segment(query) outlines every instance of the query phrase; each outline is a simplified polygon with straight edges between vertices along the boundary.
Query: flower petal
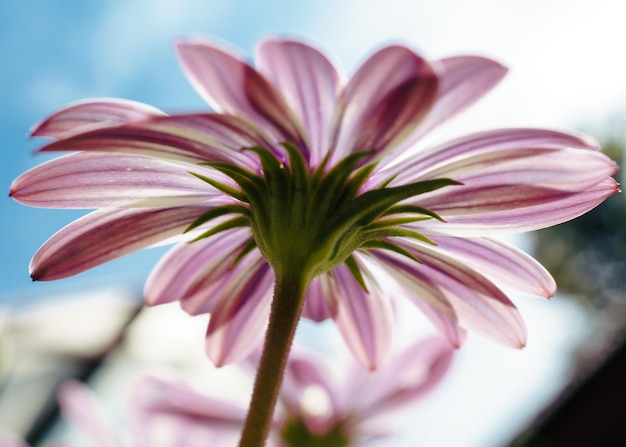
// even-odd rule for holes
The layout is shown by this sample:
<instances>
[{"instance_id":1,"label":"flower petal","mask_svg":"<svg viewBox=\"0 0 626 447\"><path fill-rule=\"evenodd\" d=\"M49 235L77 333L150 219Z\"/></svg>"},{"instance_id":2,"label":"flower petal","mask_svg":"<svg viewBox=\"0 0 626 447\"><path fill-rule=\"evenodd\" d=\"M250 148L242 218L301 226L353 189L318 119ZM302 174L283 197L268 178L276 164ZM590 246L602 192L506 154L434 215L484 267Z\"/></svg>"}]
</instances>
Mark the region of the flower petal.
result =
<instances>
[{"instance_id":1,"label":"flower petal","mask_svg":"<svg viewBox=\"0 0 626 447\"><path fill-rule=\"evenodd\" d=\"M166 380L158 377L148 376L137 383L131 400L136 410L138 433L142 440L141 445L153 447L158 446L171 446L190 447L204 444L214 447L229 447L237 442L245 417L245 408L237 402L203 395L187 386L178 379L175 383L172 379Z\"/></svg>"},{"instance_id":2,"label":"flower petal","mask_svg":"<svg viewBox=\"0 0 626 447\"><path fill-rule=\"evenodd\" d=\"M149 246L175 235L182 233L184 229L208 208L204 206L188 206L148 209L104 209L93 212L67 225L45 242L36 253L31 262L30 269L32 280L53 280L72 276L124 255Z\"/></svg>"},{"instance_id":3,"label":"flower petal","mask_svg":"<svg viewBox=\"0 0 626 447\"><path fill-rule=\"evenodd\" d=\"M223 183L232 184L229 179L213 170L199 166L189 166L151 157L134 155L80 152L64 156L44 163L24 173L13 182L10 189L10 196L19 202L33 207L89 209L111 207L149 207L187 204L223 196L223 194L197 178L189 174L190 170L218 180Z\"/></svg>"},{"instance_id":4,"label":"flower petal","mask_svg":"<svg viewBox=\"0 0 626 447\"><path fill-rule=\"evenodd\" d=\"M246 63L236 56L231 51L220 48L210 41L197 38L178 41L176 46L178 57L184 71L196 91L217 111L242 116L254 123L262 123L264 129L270 130L279 142L286 140L296 144L303 141L294 116L281 95L267 80Z\"/></svg>"},{"instance_id":5,"label":"flower petal","mask_svg":"<svg viewBox=\"0 0 626 447\"><path fill-rule=\"evenodd\" d=\"M438 77L428 62L404 46L388 46L371 56L353 75L340 98L338 115L334 138L331 144L333 161L337 161L350 153L361 150L373 150L377 153L391 150L405 139L419 124L430 109L437 94Z\"/></svg>"},{"instance_id":6,"label":"flower petal","mask_svg":"<svg viewBox=\"0 0 626 447\"><path fill-rule=\"evenodd\" d=\"M414 254L422 263L417 263L394 253L382 256L388 265L404 271L413 277L413 282L421 288L415 291L421 294L409 298L413 301L425 298L424 291L432 295L439 294L452 305L462 327L473 331L504 345L519 348L525 346L526 336L526 329L517 309L504 293L486 278L462 262L425 246L402 244L402 247Z\"/></svg>"},{"instance_id":7,"label":"flower petal","mask_svg":"<svg viewBox=\"0 0 626 447\"><path fill-rule=\"evenodd\" d=\"M119 432L116 428L118 424L113 420L111 416L106 410L103 403L97 397L87 386L75 380L71 379L61 385L58 392L58 399L62 414L71 423L78 428L92 440L97 442L99 446L106 447L119 447L123 441L115 434Z\"/></svg>"},{"instance_id":8,"label":"flower petal","mask_svg":"<svg viewBox=\"0 0 626 447\"><path fill-rule=\"evenodd\" d=\"M440 125L450 120L484 96L504 78L508 69L497 62L487 58L475 56L458 56L442 59L433 63L443 68L439 74L439 88L433 107L415 132L404 142L397 152L401 152L414 144Z\"/></svg>"},{"instance_id":9,"label":"flower petal","mask_svg":"<svg viewBox=\"0 0 626 447\"><path fill-rule=\"evenodd\" d=\"M282 92L287 102L307 131L309 154L305 154L313 168L321 163L328 149L330 127L338 94L340 77L334 66L323 53L307 44L292 40L280 40L271 38L261 41L258 45L256 51L256 64L258 71L266 77L278 91Z\"/></svg>"},{"instance_id":10,"label":"flower petal","mask_svg":"<svg viewBox=\"0 0 626 447\"><path fill-rule=\"evenodd\" d=\"M39 123L33 126L29 134L30 137L49 137L57 139L62 139L80 133L100 128L118 125L141 120L156 116L162 116L166 114L152 106L134 101L111 98L97 98L74 103L69 105L54 113Z\"/></svg>"},{"instance_id":11,"label":"flower petal","mask_svg":"<svg viewBox=\"0 0 626 447\"><path fill-rule=\"evenodd\" d=\"M143 376L136 386L133 395L133 403L147 415L151 414L162 413L171 417L182 417L200 423L210 424L214 428L240 430L244 420L246 410L235 401L228 401L211 397L192 390L182 382L177 382L154 376Z\"/></svg>"},{"instance_id":12,"label":"flower petal","mask_svg":"<svg viewBox=\"0 0 626 447\"><path fill-rule=\"evenodd\" d=\"M332 277L330 277L329 298L334 304L334 318L340 331L356 358L370 370L376 369L388 356L392 340L394 319L392 306L388 298L382 291L365 265L358 261L368 292L359 285L347 267L342 265L332 270Z\"/></svg>"},{"instance_id":13,"label":"flower petal","mask_svg":"<svg viewBox=\"0 0 626 447\"><path fill-rule=\"evenodd\" d=\"M549 155L553 151L569 149L599 149L598 143L587 135L563 132L546 129L526 128L506 128L478 132L452 140L415 155L410 162L384 169L377 172L377 177L384 181L393 176L392 184L404 184L412 181L433 178L450 173L453 167L466 165L470 167L474 165L474 160L485 161L487 165L492 154L499 154L504 161L523 158L520 154L530 157L534 156ZM494 155L494 161L499 158Z\"/></svg>"},{"instance_id":14,"label":"flower petal","mask_svg":"<svg viewBox=\"0 0 626 447\"><path fill-rule=\"evenodd\" d=\"M233 116L213 114L183 114L164 117L157 117L124 125L95 130L77 135L52 143L41 148L40 152L79 151L96 151L114 153L127 153L143 155L194 163L211 162L227 162L239 164L252 169L258 168L259 164L257 160L246 153L242 153L242 149L255 146L271 147L266 138L241 119Z\"/></svg>"},{"instance_id":15,"label":"flower petal","mask_svg":"<svg viewBox=\"0 0 626 447\"><path fill-rule=\"evenodd\" d=\"M439 213L445 218L446 222L432 221L423 222L418 230L430 234L445 234L457 236L488 236L498 234L509 234L530 231L545 228L565 222L580 216L602 203L605 199L619 190L619 184L610 177L584 191L571 193L547 188L542 188L524 185L503 185L485 186L481 188L466 188L456 193L452 193L443 200L423 201L419 204Z\"/></svg>"},{"instance_id":16,"label":"flower petal","mask_svg":"<svg viewBox=\"0 0 626 447\"><path fill-rule=\"evenodd\" d=\"M549 298L556 292L556 283L548 271L532 257L510 244L493 238L474 238L431 236L437 244L437 249L455 259L462 261L491 280L496 284L516 291Z\"/></svg>"},{"instance_id":17,"label":"flower petal","mask_svg":"<svg viewBox=\"0 0 626 447\"><path fill-rule=\"evenodd\" d=\"M223 276L231 267L239 252L249 237L249 229L236 228L196 242L178 244L162 257L149 275L144 287L144 295L147 305L163 304L188 298L195 283L203 282L201 289L204 296L204 301L209 301L211 305L203 304L203 312L197 309L184 309L193 315L201 313L211 312L216 297L212 293L216 285L221 283Z\"/></svg>"},{"instance_id":18,"label":"flower petal","mask_svg":"<svg viewBox=\"0 0 626 447\"><path fill-rule=\"evenodd\" d=\"M459 347L464 344L466 337L466 332L459 324L457 313L446 295L437 284L429 280L427 276L420 273L418 264L403 257L396 257L389 253L373 250L372 254L376 257L382 267L389 273L391 278L395 279L400 289L400 293L407 297L433 324L448 340L452 346Z\"/></svg>"},{"instance_id":19,"label":"flower petal","mask_svg":"<svg viewBox=\"0 0 626 447\"><path fill-rule=\"evenodd\" d=\"M347 383L348 392L345 404L347 412L358 415L358 422L369 424L368 419L380 416L389 416L391 412L396 411L416 402L420 397L427 393L441 381L451 365L454 350L446 341L438 337L430 337L413 344L404 349L401 353L394 355L391 361L373 374L365 371L361 368L353 368L349 374L350 379Z\"/></svg>"},{"instance_id":20,"label":"flower petal","mask_svg":"<svg viewBox=\"0 0 626 447\"><path fill-rule=\"evenodd\" d=\"M379 180L396 174L392 184L436 178L451 178L464 184L425 194L408 201L439 213L448 223L426 221L419 226L427 231L458 235L480 235L481 230L508 232L528 231L564 222L588 211L617 190L617 184L609 178L617 169L616 164L596 149L598 143L583 136L541 129L502 129L479 133L458 139L419 155L410 163L376 173Z\"/></svg>"},{"instance_id":21,"label":"flower petal","mask_svg":"<svg viewBox=\"0 0 626 447\"><path fill-rule=\"evenodd\" d=\"M246 357L262 340L269 316L274 280L274 274L268 263L258 254L257 258L245 263L241 261L225 278L221 285L214 309L211 315L207 332L206 351L210 359L218 366L239 361ZM246 255L252 256L255 252Z\"/></svg>"},{"instance_id":22,"label":"flower petal","mask_svg":"<svg viewBox=\"0 0 626 447\"><path fill-rule=\"evenodd\" d=\"M327 281L323 281L318 275L311 283L308 289L302 312L302 316L317 322L323 321L331 317L332 313L328 306L326 297L329 292L325 289L324 285Z\"/></svg>"}]
</instances>

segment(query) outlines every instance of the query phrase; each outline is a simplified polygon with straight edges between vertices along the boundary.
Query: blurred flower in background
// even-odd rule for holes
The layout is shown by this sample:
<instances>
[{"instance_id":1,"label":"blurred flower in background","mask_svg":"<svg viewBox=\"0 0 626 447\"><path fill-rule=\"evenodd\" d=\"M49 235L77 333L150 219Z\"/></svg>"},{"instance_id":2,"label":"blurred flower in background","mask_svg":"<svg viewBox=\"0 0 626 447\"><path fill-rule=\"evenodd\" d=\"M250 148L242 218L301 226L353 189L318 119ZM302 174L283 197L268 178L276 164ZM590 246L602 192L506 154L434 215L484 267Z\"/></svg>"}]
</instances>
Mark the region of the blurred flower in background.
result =
<instances>
[{"instance_id":1,"label":"blurred flower in background","mask_svg":"<svg viewBox=\"0 0 626 447\"><path fill-rule=\"evenodd\" d=\"M417 342L394 355L390 362L375 372L366 371L354 361L344 369L330 363L316 352L296 349L289 361L269 445L284 447L341 447L367 445L382 445L392 438L398 425L397 412L412 406L437 386L449 370L454 351L442 338L434 337ZM69 381L60 388L59 399L62 413L71 425L97 446L196 447L210 445L214 447L232 447L238 439L247 408L247 402L213 396L209 393L201 392L187 384L183 376L174 374L150 374L136 380L123 415L113 414L95 393L79 382ZM254 372L257 359L245 361L248 372Z\"/></svg>"}]
</instances>

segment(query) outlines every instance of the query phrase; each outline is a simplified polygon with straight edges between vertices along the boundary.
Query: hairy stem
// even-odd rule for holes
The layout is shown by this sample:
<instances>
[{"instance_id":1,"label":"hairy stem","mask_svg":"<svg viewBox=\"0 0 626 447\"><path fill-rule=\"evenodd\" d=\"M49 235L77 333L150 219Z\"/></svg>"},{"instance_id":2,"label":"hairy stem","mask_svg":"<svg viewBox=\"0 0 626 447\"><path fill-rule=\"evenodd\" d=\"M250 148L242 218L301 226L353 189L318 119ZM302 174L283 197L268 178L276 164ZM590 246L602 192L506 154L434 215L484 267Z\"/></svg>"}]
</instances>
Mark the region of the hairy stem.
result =
<instances>
[{"instance_id":1,"label":"hairy stem","mask_svg":"<svg viewBox=\"0 0 626 447\"><path fill-rule=\"evenodd\" d=\"M276 403L283 379L283 375L302 308L307 287L309 282L304 280L299 271L295 274L288 274L277 275L269 322L260 363L258 368L249 410L238 447L263 447L269 432Z\"/></svg>"}]
</instances>

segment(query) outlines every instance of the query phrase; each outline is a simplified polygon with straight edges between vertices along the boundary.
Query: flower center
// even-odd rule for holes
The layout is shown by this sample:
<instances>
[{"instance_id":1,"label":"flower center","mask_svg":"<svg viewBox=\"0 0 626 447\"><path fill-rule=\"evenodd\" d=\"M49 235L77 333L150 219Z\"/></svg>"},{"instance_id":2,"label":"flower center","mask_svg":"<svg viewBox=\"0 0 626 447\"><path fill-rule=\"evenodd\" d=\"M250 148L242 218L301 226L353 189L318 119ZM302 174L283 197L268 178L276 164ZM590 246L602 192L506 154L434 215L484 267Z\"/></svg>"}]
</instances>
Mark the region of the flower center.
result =
<instances>
[{"instance_id":1,"label":"flower center","mask_svg":"<svg viewBox=\"0 0 626 447\"><path fill-rule=\"evenodd\" d=\"M323 433L316 433L310 430L303 420L299 419L293 419L284 424L283 428L280 434L286 446L293 447L346 447L350 445L350 437L346 434L342 423L338 422Z\"/></svg>"},{"instance_id":2,"label":"flower center","mask_svg":"<svg viewBox=\"0 0 626 447\"><path fill-rule=\"evenodd\" d=\"M261 161L262 173L255 173L229 163L206 163L210 166L228 176L240 187L239 191L201 175L194 174L237 200L240 204L223 205L209 211L195 221L188 229L194 228L215 218L231 214L236 216L212 228L198 238L206 237L234 227L249 226L254 238L245 250L257 247L278 276L296 271L309 280L345 262L362 285L358 268L350 255L356 250L365 250L369 248L388 249L413 257L389 239L395 237L408 237L430 242L424 235L402 226L425 219L441 219L436 213L418 206L397 204L408 198L458 183L449 179L436 179L393 187L383 184L373 189L364 190L363 186L375 168L374 164L362 164L372 153L368 151L355 152L327 170L325 162L314 170L310 169L299 151L289 144L285 144L289 163L282 162L270 151L261 147L246 149L256 153Z\"/></svg>"}]
</instances>

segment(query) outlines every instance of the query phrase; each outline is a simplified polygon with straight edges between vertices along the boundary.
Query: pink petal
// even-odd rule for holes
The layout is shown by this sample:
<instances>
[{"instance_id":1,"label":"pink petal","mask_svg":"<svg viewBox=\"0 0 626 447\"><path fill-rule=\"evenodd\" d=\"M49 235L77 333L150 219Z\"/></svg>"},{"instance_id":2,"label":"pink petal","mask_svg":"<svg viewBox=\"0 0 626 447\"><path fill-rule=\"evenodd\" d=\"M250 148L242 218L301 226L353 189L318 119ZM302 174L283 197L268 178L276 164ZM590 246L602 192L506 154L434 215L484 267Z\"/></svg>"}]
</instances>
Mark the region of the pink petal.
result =
<instances>
[{"instance_id":1,"label":"pink petal","mask_svg":"<svg viewBox=\"0 0 626 447\"><path fill-rule=\"evenodd\" d=\"M339 88L339 76L335 68L325 55L318 50L304 43L292 40L280 40L272 38L263 40L258 44L256 54L256 63L258 71L266 77L278 91L282 93L287 102L307 131L309 154L305 154L312 166L317 166L323 159L328 149L330 127Z\"/></svg>"},{"instance_id":2,"label":"pink petal","mask_svg":"<svg viewBox=\"0 0 626 447\"><path fill-rule=\"evenodd\" d=\"M234 116L213 114L189 114L158 117L114 127L99 129L77 135L42 147L40 152L81 151L119 152L143 155L194 163L211 162L226 162L235 163L255 170L259 164L256 158L240 151L245 148L256 146L270 147L265 137L244 121Z\"/></svg>"},{"instance_id":3,"label":"pink petal","mask_svg":"<svg viewBox=\"0 0 626 447\"><path fill-rule=\"evenodd\" d=\"M334 317L339 329L351 350L357 359L370 370L376 369L388 356L392 340L394 319L392 306L388 298L382 291L371 275L366 266L359 262L369 292L365 291L356 281L345 264L332 270L331 285L329 299L335 303Z\"/></svg>"},{"instance_id":4,"label":"pink petal","mask_svg":"<svg viewBox=\"0 0 626 447\"><path fill-rule=\"evenodd\" d=\"M207 210L206 206L183 206L179 207L148 209L104 209L93 212L67 225L44 243L36 253L31 261L30 270L33 280L53 280L72 276L127 254L149 246L183 232L188 225Z\"/></svg>"},{"instance_id":5,"label":"pink petal","mask_svg":"<svg viewBox=\"0 0 626 447\"><path fill-rule=\"evenodd\" d=\"M586 137L554 131L537 129L502 129L479 133L458 139L418 155L410 163L384 170L376 174L379 180L396 174L393 185L412 181L446 177L459 181L464 185L444 188L407 201L440 213L447 223L428 221L421 226L428 231L455 235L468 234L480 234L481 230L509 232L534 230L566 221L582 214L600 203L617 189L617 184L608 178L618 169L609 158L596 150L597 144Z\"/></svg>"},{"instance_id":6,"label":"pink petal","mask_svg":"<svg viewBox=\"0 0 626 447\"><path fill-rule=\"evenodd\" d=\"M110 416L105 410L103 405L95 395L83 384L74 380L68 380L61 385L58 394L59 404L63 415L70 423L78 428L92 440L102 447L119 447L122 443L121 437L115 436L120 430L112 420Z\"/></svg>"},{"instance_id":7,"label":"pink petal","mask_svg":"<svg viewBox=\"0 0 626 447\"><path fill-rule=\"evenodd\" d=\"M495 285L461 261L448 257L432 248L402 245L413 253L422 263L418 263L394 254L389 255L394 262L390 263L390 257L382 258L393 267L401 269L412 276L415 283L421 287L417 291L420 296L408 297L413 301L424 299L424 290L432 294L432 290L441 295L452 305L462 327L466 328L502 344L513 347L523 347L526 340L526 329L519 313L513 304Z\"/></svg>"},{"instance_id":8,"label":"pink petal","mask_svg":"<svg viewBox=\"0 0 626 447\"><path fill-rule=\"evenodd\" d=\"M551 189L528 186L503 185L493 186L487 190L483 188L466 188L461 192L446 197L445 203L436 203L421 202L421 205L439 213L446 219L446 223L431 221L423 222L420 228L424 233L472 236L519 233L545 228L574 219L596 207L608 197L619 190L619 185L610 177L584 191L571 193Z\"/></svg>"},{"instance_id":9,"label":"pink petal","mask_svg":"<svg viewBox=\"0 0 626 447\"><path fill-rule=\"evenodd\" d=\"M487 58L475 56L459 56L442 59L433 63L443 68L439 74L439 88L433 107L419 127L397 151L400 152L414 144L434 129L451 119L483 97L490 91L503 79L507 72L507 68L495 61Z\"/></svg>"},{"instance_id":10,"label":"pink petal","mask_svg":"<svg viewBox=\"0 0 626 447\"><path fill-rule=\"evenodd\" d=\"M239 430L243 424L246 409L234 402L214 398L199 393L183 384L153 376L145 376L137 383L133 397L133 403L147 415L151 413L161 413L174 417L186 418L199 424L209 425L214 429L230 429Z\"/></svg>"},{"instance_id":11,"label":"pink petal","mask_svg":"<svg viewBox=\"0 0 626 447\"><path fill-rule=\"evenodd\" d=\"M333 144L333 161L337 161L352 152L362 150L374 150L378 153L391 150L405 139L419 124L430 109L437 94L438 79L432 67L423 59L404 46L389 46L372 55L357 71L348 83L340 100L336 133Z\"/></svg>"},{"instance_id":12,"label":"pink petal","mask_svg":"<svg viewBox=\"0 0 626 447\"><path fill-rule=\"evenodd\" d=\"M223 194L190 174L190 170L228 184L233 184L227 178L213 170L197 166L183 165L151 157L133 155L80 152L61 157L42 164L21 175L11 185L10 196L19 202L30 206L52 208L80 208L89 209L109 207L135 207L162 206L197 202L222 196Z\"/></svg>"},{"instance_id":13,"label":"pink petal","mask_svg":"<svg viewBox=\"0 0 626 447\"><path fill-rule=\"evenodd\" d=\"M402 295L410 300L433 324L448 340L452 346L459 347L464 344L466 337L466 332L459 324L457 313L444 291L435 283L429 280L427 276L420 274L419 266L416 262L381 251L372 251L373 255L379 260L382 267L389 273L390 277L396 280Z\"/></svg>"},{"instance_id":14,"label":"pink petal","mask_svg":"<svg viewBox=\"0 0 626 447\"><path fill-rule=\"evenodd\" d=\"M144 445L152 447L163 446L197 447L203 445L210 445L216 447L229 447L236 444L245 416L245 408L238 403L203 395L181 383L154 377L144 377L136 386L132 401L136 409L138 430Z\"/></svg>"},{"instance_id":15,"label":"pink petal","mask_svg":"<svg viewBox=\"0 0 626 447\"><path fill-rule=\"evenodd\" d=\"M29 137L51 137L57 139L62 139L80 133L100 128L118 125L141 120L156 116L162 116L166 114L150 105L128 100L109 98L98 98L74 103L54 113L32 128Z\"/></svg>"},{"instance_id":16,"label":"pink petal","mask_svg":"<svg viewBox=\"0 0 626 447\"><path fill-rule=\"evenodd\" d=\"M144 297L148 305L156 305L185 299L184 309L194 315L201 313L211 312L216 299L215 287L221 283L224 276L230 269L239 252L250 237L249 229L238 228L204 239L190 243L182 243L177 245L161 258L150 274L144 286ZM189 298L197 288L202 296L202 305ZM194 301L194 306L190 308L190 301Z\"/></svg>"},{"instance_id":17,"label":"pink petal","mask_svg":"<svg viewBox=\"0 0 626 447\"><path fill-rule=\"evenodd\" d=\"M323 321L331 317L332 313L328 306L326 298L328 291L324 286L325 281L323 281L321 277L317 276L311 283L308 290L302 312L302 316L317 322Z\"/></svg>"},{"instance_id":18,"label":"pink petal","mask_svg":"<svg viewBox=\"0 0 626 447\"><path fill-rule=\"evenodd\" d=\"M187 39L177 42L176 46L178 57L184 71L194 88L216 111L229 113L243 117L254 123L262 123L264 128L271 130L279 142L285 140L295 143L301 142L302 138L292 112L281 95L267 80L239 58L231 51L220 48L210 41L201 39Z\"/></svg>"},{"instance_id":19,"label":"pink petal","mask_svg":"<svg viewBox=\"0 0 626 447\"><path fill-rule=\"evenodd\" d=\"M410 345L401 352L393 356L391 361L374 373L368 373L359 368L353 368L348 377L347 387L350 390L346 400L347 410L357 414L359 423L369 424L368 419L379 416L385 417L394 412L414 403L440 383L442 379L448 371L452 361L453 349L446 341L437 337L431 337ZM367 393L362 392L367 389Z\"/></svg>"},{"instance_id":20,"label":"pink petal","mask_svg":"<svg viewBox=\"0 0 626 447\"><path fill-rule=\"evenodd\" d=\"M517 248L505 242L490 238L472 238L433 236L432 238L438 245L436 249L455 259L463 261L469 266L491 280L496 284L516 291L550 298L556 291L556 283L548 271L533 258Z\"/></svg>"},{"instance_id":21,"label":"pink petal","mask_svg":"<svg viewBox=\"0 0 626 447\"><path fill-rule=\"evenodd\" d=\"M246 263L241 262L226 276L219 289L214 308L211 316L207 333L206 352L217 367L244 359L261 341L265 332L269 314L274 282L274 273L263 257L258 254L257 259Z\"/></svg>"},{"instance_id":22,"label":"pink petal","mask_svg":"<svg viewBox=\"0 0 626 447\"><path fill-rule=\"evenodd\" d=\"M436 178L441 175L450 173L450 167L456 167L464 164L470 167L474 165L474 160L483 161L486 165L493 154L498 154L505 162L509 158L513 160L520 158L551 154L555 151L569 149L598 149L598 143L586 135L569 133L545 129L523 128L512 128L484 131L464 136L431 148L426 151L417 154L407 163L384 169L376 174L382 180L395 176L392 184L396 185L429 178ZM495 156L494 161L499 158Z\"/></svg>"}]
</instances>

